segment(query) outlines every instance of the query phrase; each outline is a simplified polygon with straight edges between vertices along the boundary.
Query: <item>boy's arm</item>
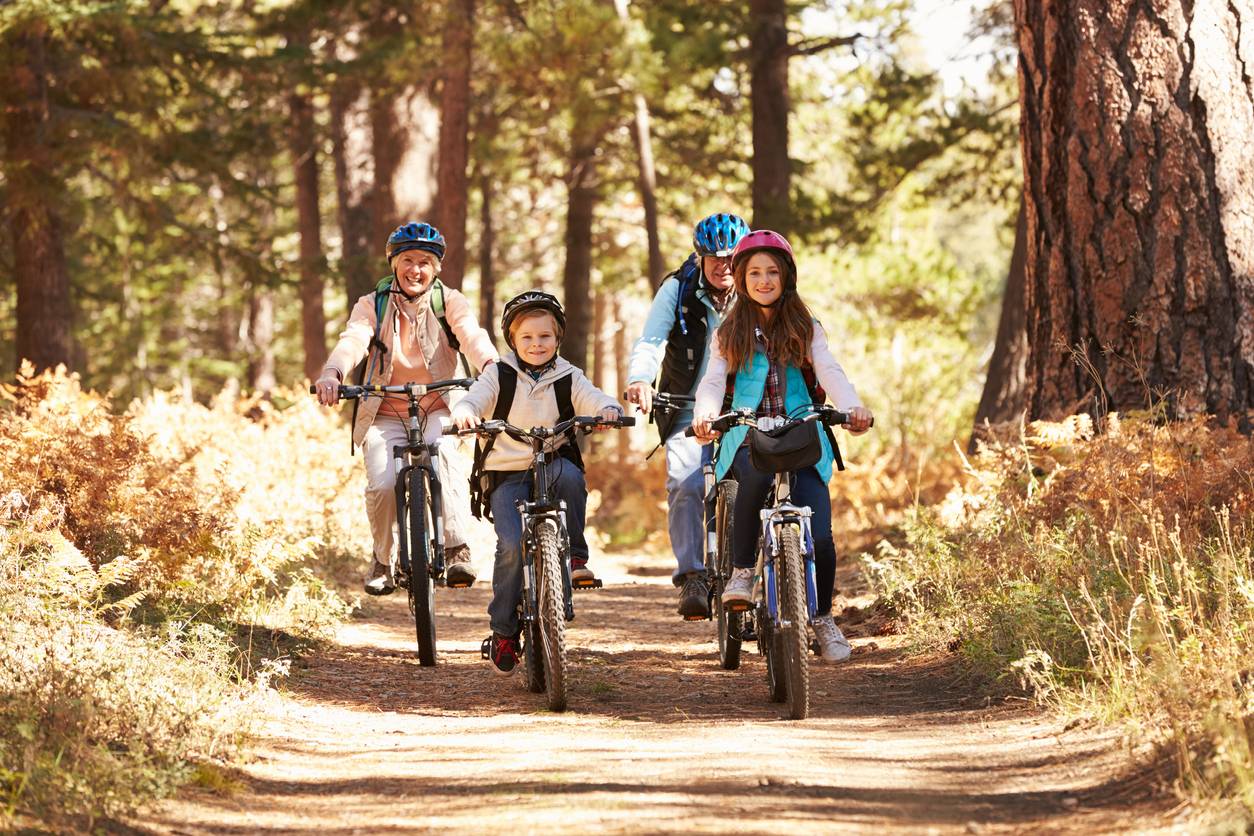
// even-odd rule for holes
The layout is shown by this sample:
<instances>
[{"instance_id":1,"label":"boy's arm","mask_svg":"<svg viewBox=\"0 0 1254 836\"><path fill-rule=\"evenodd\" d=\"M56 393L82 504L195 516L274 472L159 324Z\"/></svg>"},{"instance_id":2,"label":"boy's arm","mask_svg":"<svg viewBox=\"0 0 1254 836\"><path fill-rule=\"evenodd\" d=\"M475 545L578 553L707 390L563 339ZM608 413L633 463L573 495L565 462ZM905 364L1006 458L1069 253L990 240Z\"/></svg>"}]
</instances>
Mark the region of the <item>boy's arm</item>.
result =
<instances>
[{"instance_id":1,"label":"boy's arm","mask_svg":"<svg viewBox=\"0 0 1254 836\"><path fill-rule=\"evenodd\" d=\"M496 363L484 370L463 396L451 407L451 415L454 421L464 418L483 418L490 415L495 407L500 389L498 367Z\"/></svg>"},{"instance_id":2,"label":"boy's arm","mask_svg":"<svg viewBox=\"0 0 1254 836\"><path fill-rule=\"evenodd\" d=\"M359 298L351 312L346 325L323 368L323 374L334 372L343 383L349 371L365 357L374 336L376 321L373 293L368 293ZM387 337L380 336L385 342Z\"/></svg>"},{"instance_id":3,"label":"boy's arm","mask_svg":"<svg viewBox=\"0 0 1254 836\"><path fill-rule=\"evenodd\" d=\"M577 415L595 416L607 409L616 409L620 416L625 412L616 399L599 389L580 371L576 369L572 373L572 388L571 392L572 404Z\"/></svg>"},{"instance_id":4,"label":"boy's arm","mask_svg":"<svg viewBox=\"0 0 1254 836\"><path fill-rule=\"evenodd\" d=\"M462 350L475 369L483 369L489 364L499 360L499 354L488 333L477 321L465 296L455 289L445 287L445 316L451 328L458 339Z\"/></svg>"},{"instance_id":5,"label":"boy's arm","mask_svg":"<svg viewBox=\"0 0 1254 836\"><path fill-rule=\"evenodd\" d=\"M627 383L653 382L659 370L669 334L675 322L679 283L676 278L667 278L659 289L651 305L641 336L634 345L628 363Z\"/></svg>"},{"instance_id":6,"label":"boy's arm","mask_svg":"<svg viewBox=\"0 0 1254 836\"><path fill-rule=\"evenodd\" d=\"M829 348L825 332L820 324L815 320L811 349L812 362L817 379L834 405L843 412L864 405L840 364L836 361Z\"/></svg>"}]
</instances>

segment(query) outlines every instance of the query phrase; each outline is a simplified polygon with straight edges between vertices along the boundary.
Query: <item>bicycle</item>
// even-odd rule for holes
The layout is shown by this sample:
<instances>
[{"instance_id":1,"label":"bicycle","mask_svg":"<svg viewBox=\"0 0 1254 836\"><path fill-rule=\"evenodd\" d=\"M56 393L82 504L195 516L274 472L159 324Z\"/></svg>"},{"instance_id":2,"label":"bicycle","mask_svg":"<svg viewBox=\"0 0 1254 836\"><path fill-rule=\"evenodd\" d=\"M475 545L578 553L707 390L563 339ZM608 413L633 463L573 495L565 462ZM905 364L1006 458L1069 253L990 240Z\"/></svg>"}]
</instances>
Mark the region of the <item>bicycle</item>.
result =
<instances>
[{"instance_id":1,"label":"bicycle","mask_svg":"<svg viewBox=\"0 0 1254 836\"><path fill-rule=\"evenodd\" d=\"M565 517L565 502L550 497L548 470L553 454L544 450L546 441L563 436L573 428L589 430L599 427L627 427L635 425L634 418L622 417L613 421L604 421L597 417L575 416L552 427L535 427L527 431L502 420L487 420L471 429L445 428L444 434L493 436L502 432L521 442L530 444L533 449L530 484L530 499L517 503L523 526L523 592L521 606L521 625L526 688L533 693L545 692L548 709L563 712L567 706L567 658L565 642L565 623L574 619L568 532ZM603 584L598 579L578 585L581 589L599 588Z\"/></svg>"},{"instance_id":2,"label":"bicycle","mask_svg":"<svg viewBox=\"0 0 1254 836\"><path fill-rule=\"evenodd\" d=\"M809 683L807 623L818 613L813 540L810 526L811 508L790 503L791 472L776 472L774 485L760 514L762 524L755 575L761 579L753 606L722 606L721 593L714 599L719 615L720 664L727 670L738 668L742 641L755 639L766 661L768 689L772 702L787 702L791 719L804 719L809 714ZM730 575L730 552L735 488L719 494L716 490L730 479L714 484L715 496L714 552L720 589ZM848 415L830 407L810 404L805 415L791 416L775 426L780 432L796 425L818 421L833 425L848 423ZM752 409L737 409L719 416L710 423L713 430L722 433L738 425L757 427L759 421ZM713 481L712 465L706 485ZM695 435L690 426L685 434Z\"/></svg>"},{"instance_id":3,"label":"bicycle","mask_svg":"<svg viewBox=\"0 0 1254 836\"><path fill-rule=\"evenodd\" d=\"M437 446L424 443L426 417L419 409L420 398L429 393L470 387L474 379L458 378L424 384L414 383L395 385L339 385L339 399L352 399L399 394L405 395L408 403L407 443L393 447L396 469L395 493L397 513L398 549L396 585L407 590L409 608L415 623L420 666L434 666L436 662L436 629L433 587L444 584L444 527L442 515L442 490L436 466L438 455ZM449 584L448 588L462 588L470 584Z\"/></svg>"}]
</instances>

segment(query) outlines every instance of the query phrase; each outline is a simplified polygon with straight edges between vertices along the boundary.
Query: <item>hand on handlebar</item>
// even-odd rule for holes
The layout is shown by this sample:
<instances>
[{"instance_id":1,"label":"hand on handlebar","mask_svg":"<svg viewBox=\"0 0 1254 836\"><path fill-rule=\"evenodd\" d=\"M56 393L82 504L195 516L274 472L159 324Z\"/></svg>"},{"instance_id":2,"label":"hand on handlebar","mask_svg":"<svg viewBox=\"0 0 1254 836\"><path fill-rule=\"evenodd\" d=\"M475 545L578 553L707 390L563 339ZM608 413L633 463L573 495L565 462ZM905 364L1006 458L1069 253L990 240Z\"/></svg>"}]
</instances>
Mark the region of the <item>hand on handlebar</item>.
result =
<instances>
[{"instance_id":1,"label":"hand on handlebar","mask_svg":"<svg viewBox=\"0 0 1254 836\"><path fill-rule=\"evenodd\" d=\"M648 414L652 408L654 391L650 383L646 381L637 381L630 384L625 393L625 399L638 406L641 412Z\"/></svg>"},{"instance_id":2,"label":"hand on handlebar","mask_svg":"<svg viewBox=\"0 0 1254 836\"><path fill-rule=\"evenodd\" d=\"M465 431L472 430L482 424L482 417L474 414L460 414L453 417L453 422L459 431Z\"/></svg>"},{"instance_id":3,"label":"hand on handlebar","mask_svg":"<svg viewBox=\"0 0 1254 836\"><path fill-rule=\"evenodd\" d=\"M602 421L608 422L617 425L623 416L623 411L615 407L608 407L600 411L598 418ZM613 428L613 426L601 425L596 425L590 429L594 432L603 432Z\"/></svg>"},{"instance_id":4,"label":"hand on handlebar","mask_svg":"<svg viewBox=\"0 0 1254 836\"><path fill-rule=\"evenodd\" d=\"M870 410L865 407L859 406L849 410L847 414L848 420L844 427L850 434L859 435L865 433L871 426L873 422L873 416Z\"/></svg>"},{"instance_id":5,"label":"hand on handlebar","mask_svg":"<svg viewBox=\"0 0 1254 836\"><path fill-rule=\"evenodd\" d=\"M702 444L710 443L719 437L722 434L712 428L711 423L716 416L708 413L699 413L694 416L692 426L693 436Z\"/></svg>"},{"instance_id":6,"label":"hand on handlebar","mask_svg":"<svg viewBox=\"0 0 1254 836\"><path fill-rule=\"evenodd\" d=\"M325 406L333 406L338 403L340 380L335 372L327 371L314 383L313 388L317 396L319 403Z\"/></svg>"}]
</instances>

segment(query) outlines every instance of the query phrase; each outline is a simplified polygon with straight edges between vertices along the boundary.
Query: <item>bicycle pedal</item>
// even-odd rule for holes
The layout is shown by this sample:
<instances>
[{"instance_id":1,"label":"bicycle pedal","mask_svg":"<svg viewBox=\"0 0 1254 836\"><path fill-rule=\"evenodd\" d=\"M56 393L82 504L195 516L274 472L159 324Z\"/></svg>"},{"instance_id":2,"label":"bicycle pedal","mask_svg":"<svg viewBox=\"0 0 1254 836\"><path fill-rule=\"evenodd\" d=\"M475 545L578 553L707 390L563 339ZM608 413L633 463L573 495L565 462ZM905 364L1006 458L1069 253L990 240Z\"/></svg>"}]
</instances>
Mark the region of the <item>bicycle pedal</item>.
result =
<instances>
[{"instance_id":1,"label":"bicycle pedal","mask_svg":"<svg viewBox=\"0 0 1254 836\"><path fill-rule=\"evenodd\" d=\"M598 578L586 579L572 581L572 588L576 590L590 590L603 588L603 582Z\"/></svg>"},{"instance_id":2,"label":"bicycle pedal","mask_svg":"<svg viewBox=\"0 0 1254 836\"><path fill-rule=\"evenodd\" d=\"M683 621L687 622L691 622L704 621L710 620L710 616L694 615L686 615L682 617Z\"/></svg>"},{"instance_id":3,"label":"bicycle pedal","mask_svg":"<svg viewBox=\"0 0 1254 836\"><path fill-rule=\"evenodd\" d=\"M733 602L723 605L727 612L732 613L741 613L750 611L754 608L752 603L738 602Z\"/></svg>"},{"instance_id":4,"label":"bicycle pedal","mask_svg":"<svg viewBox=\"0 0 1254 836\"><path fill-rule=\"evenodd\" d=\"M445 587L452 589L464 589L473 586L474 581L451 583L446 580Z\"/></svg>"}]
</instances>

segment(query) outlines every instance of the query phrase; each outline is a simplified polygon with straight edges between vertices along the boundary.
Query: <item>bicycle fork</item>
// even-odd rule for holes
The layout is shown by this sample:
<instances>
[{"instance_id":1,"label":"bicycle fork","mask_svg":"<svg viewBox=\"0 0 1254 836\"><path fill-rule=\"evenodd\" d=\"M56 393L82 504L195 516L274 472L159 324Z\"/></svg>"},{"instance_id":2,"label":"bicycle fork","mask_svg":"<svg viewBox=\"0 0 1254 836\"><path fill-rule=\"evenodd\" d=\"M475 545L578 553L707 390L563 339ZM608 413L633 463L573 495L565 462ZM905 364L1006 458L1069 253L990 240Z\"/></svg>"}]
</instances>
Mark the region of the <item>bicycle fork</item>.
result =
<instances>
[{"instance_id":1,"label":"bicycle fork","mask_svg":"<svg viewBox=\"0 0 1254 836\"><path fill-rule=\"evenodd\" d=\"M557 526L559 551L561 556L564 611L564 617L567 622L574 620L570 560L570 544L566 521L565 501L559 501L556 508L550 507L541 508L536 502L518 502L524 534L523 583L523 621L535 621L538 607L538 587L535 560L538 549L536 530L541 521L550 520Z\"/></svg>"},{"instance_id":2,"label":"bicycle fork","mask_svg":"<svg viewBox=\"0 0 1254 836\"><path fill-rule=\"evenodd\" d=\"M794 525L800 528L800 543L805 576L806 603L807 615L812 618L817 609L817 587L814 560L814 550L811 526L812 510L808 507L796 506L786 502L770 508L762 509L759 516L762 522L763 562L761 574L765 592L768 613L776 628L788 627L792 623L780 617L777 558L780 553L780 532L784 526Z\"/></svg>"}]
</instances>

